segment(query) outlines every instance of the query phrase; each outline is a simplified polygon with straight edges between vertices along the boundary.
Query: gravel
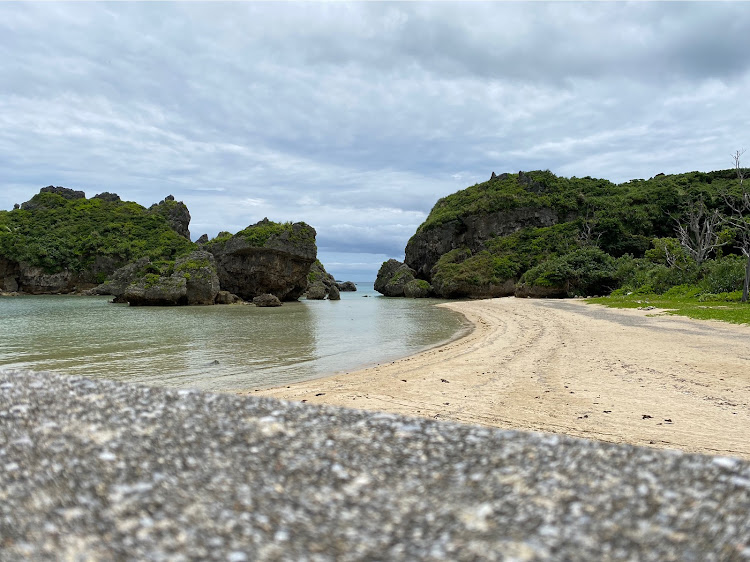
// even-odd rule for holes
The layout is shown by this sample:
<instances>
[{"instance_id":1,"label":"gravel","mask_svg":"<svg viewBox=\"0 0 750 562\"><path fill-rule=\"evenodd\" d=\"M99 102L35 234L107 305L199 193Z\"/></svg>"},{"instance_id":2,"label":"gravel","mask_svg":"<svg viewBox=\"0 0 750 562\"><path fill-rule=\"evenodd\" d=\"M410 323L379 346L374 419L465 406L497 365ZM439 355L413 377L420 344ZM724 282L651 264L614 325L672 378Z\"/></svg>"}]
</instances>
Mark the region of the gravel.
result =
<instances>
[{"instance_id":1,"label":"gravel","mask_svg":"<svg viewBox=\"0 0 750 562\"><path fill-rule=\"evenodd\" d=\"M392 415L282 402L270 399L155 388L43 373L0 371L0 560L345 560L750 560L750 464L733 458L701 456L543 434L507 431Z\"/></svg>"}]
</instances>

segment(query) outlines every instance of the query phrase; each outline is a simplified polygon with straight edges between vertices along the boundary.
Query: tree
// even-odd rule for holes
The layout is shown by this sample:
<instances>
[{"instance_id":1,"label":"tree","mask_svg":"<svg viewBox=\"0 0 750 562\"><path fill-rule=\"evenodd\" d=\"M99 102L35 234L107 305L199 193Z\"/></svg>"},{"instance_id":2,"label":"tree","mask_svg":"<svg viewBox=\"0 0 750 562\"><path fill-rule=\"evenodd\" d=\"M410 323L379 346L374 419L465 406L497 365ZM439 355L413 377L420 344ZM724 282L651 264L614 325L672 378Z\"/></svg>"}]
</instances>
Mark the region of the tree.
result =
<instances>
[{"instance_id":1,"label":"tree","mask_svg":"<svg viewBox=\"0 0 750 562\"><path fill-rule=\"evenodd\" d=\"M747 302L750 289L750 194L744 184L744 178L745 172L741 165L740 159L746 150L742 149L735 152L732 157L741 189L741 194L737 197L725 196L726 203L732 211L732 215L726 218L726 223L736 231L737 247L747 259L745 270L745 275L743 287L742 302Z\"/></svg>"},{"instance_id":2,"label":"tree","mask_svg":"<svg viewBox=\"0 0 750 562\"><path fill-rule=\"evenodd\" d=\"M677 221L676 230L677 237L682 247L690 257L694 259L699 267L713 251L725 244L725 242L720 242L718 229L724 221L718 210L709 211L702 198L687 202L685 216L687 220L686 224Z\"/></svg>"},{"instance_id":3,"label":"tree","mask_svg":"<svg viewBox=\"0 0 750 562\"><path fill-rule=\"evenodd\" d=\"M745 148L735 151L735 153L731 155L740 185L744 189L743 183L744 179L744 171L740 164L741 164L741 157L745 152Z\"/></svg>"}]
</instances>

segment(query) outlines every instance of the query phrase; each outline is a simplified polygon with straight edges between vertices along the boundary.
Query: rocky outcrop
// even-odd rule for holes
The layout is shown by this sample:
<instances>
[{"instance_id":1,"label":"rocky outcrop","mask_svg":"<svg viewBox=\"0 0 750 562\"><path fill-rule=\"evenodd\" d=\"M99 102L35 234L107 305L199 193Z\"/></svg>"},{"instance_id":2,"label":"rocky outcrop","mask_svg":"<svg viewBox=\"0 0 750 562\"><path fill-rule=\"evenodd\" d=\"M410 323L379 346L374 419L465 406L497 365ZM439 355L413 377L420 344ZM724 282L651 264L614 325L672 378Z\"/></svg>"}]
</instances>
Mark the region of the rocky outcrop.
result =
<instances>
[{"instance_id":1,"label":"rocky outcrop","mask_svg":"<svg viewBox=\"0 0 750 562\"><path fill-rule=\"evenodd\" d=\"M57 186L48 186L40 189L40 195L48 193L58 195L67 200L85 199L85 192ZM21 204L20 209L33 211L39 209L49 208L49 204L44 201L44 199L37 197L35 197L30 200Z\"/></svg>"},{"instance_id":2,"label":"rocky outcrop","mask_svg":"<svg viewBox=\"0 0 750 562\"><path fill-rule=\"evenodd\" d=\"M355 284L351 281L344 281L346 282L336 283L336 285L341 292L352 292L357 291L357 288Z\"/></svg>"},{"instance_id":3,"label":"rocky outcrop","mask_svg":"<svg viewBox=\"0 0 750 562\"><path fill-rule=\"evenodd\" d=\"M277 307L282 306L282 302L274 295L270 294L264 294L253 298L253 304L258 307Z\"/></svg>"},{"instance_id":4,"label":"rocky outcrop","mask_svg":"<svg viewBox=\"0 0 750 562\"><path fill-rule=\"evenodd\" d=\"M215 299L215 303L220 305L241 304L245 302L239 297L227 291L220 290L217 294Z\"/></svg>"},{"instance_id":5,"label":"rocky outcrop","mask_svg":"<svg viewBox=\"0 0 750 562\"><path fill-rule=\"evenodd\" d=\"M308 275L308 284L311 285L317 282L322 282L327 289L336 283L335 278L325 270L325 268L321 262L317 259L311 266Z\"/></svg>"},{"instance_id":6,"label":"rocky outcrop","mask_svg":"<svg viewBox=\"0 0 750 562\"><path fill-rule=\"evenodd\" d=\"M558 213L552 209L543 208L520 208L488 214L471 215L450 221L433 228L419 231L408 241L405 251L405 263L414 270L419 278L431 280L431 271L441 256L452 250L459 248L467 248L475 253L484 249L484 244L487 240L500 236L506 236L527 227L539 227L552 226L558 222Z\"/></svg>"},{"instance_id":7,"label":"rocky outcrop","mask_svg":"<svg viewBox=\"0 0 750 562\"><path fill-rule=\"evenodd\" d=\"M391 259L383 263L379 271L373 288L385 296L394 297L404 297L404 288L407 284L415 279L415 271L405 264L394 259Z\"/></svg>"},{"instance_id":8,"label":"rocky outcrop","mask_svg":"<svg viewBox=\"0 0 750 562\"><path fill-rule=\"evenodd\" d=\"M213 305L220 289L220 285L214 257L211 253L199 250L193 252L187 256L176 260L173 275L182 275L186 280L186 287L187 305Z\"/></svg>"},{"instance_id":9,"label":"rocky outcrop","mask_svg":"<svg viewBox=\"0 0 750 562\"><path fill-rule=\"evenodd\" d=\"M118 194L114 193L107 192L103 192L92 197L95 199L100 199L107 202L118 202L121 200Z\"/></svg>"},{"instance_id":10,"label":"rocky outcrop","mask_svg":"<svg viewBox=\"0 0 750 562\"><path fill-rule=\"evenodd\" d=\"M197 241L196 239L196 244L201 245L203 245L210 241L209 240L208 235L204 233L204 234L199 237Z\"/></svg>"},{"instance_id":11,"label":"rocky outcrop","mask_svg":"<svg viewBox=\"0 0 750 562\"><path fill-rule=\"evenodd\" d=\"M221 235L202 246L214 255L221 287L247 300L266 293L272 294L283 301L296 300L306 291L308 282L307 275L316 259L315 230L305 223L294 223L280 224L265 220L250 226L234 235Z\"/></svg>"},{"instance_id":12,"label":"rocky outcrop","mask_svg":"<svg viewBox=\"0 0 750 562\"><path fill-rule=\"evenodd\" d=\"M187 281L184 276L175 275L167 277L149 274L127 287L123 295L124 300L132 306L171 306L188 304L187 293Z\"/></svg>"},{"instance_id":13,"label":"rocky outcrop","mask_svg":"<svg viewBox=\"0 0 750 562\"><path fill-rule=\"evenodd\" d=\"M46 272L43 268L16 262L0 256L0 292L19 292L29 294L47 294L68 293L76 291L76 276L68 269L53 273Z\"/></svg>"},{"instance_id":14,"label":"rocky outcrop","mask_svg":"<svg viewBox=\"0 0 750 562\"><path fill-rule=\"evenodd\" d=\"M329 289L328 298L332 301L339 300L341 299L340 294L340 292L336 284L333 284Z\"/></svg>"},{"instance_id":15,"label":"rocky outcrop","mask_svg":"<svg viewBox=\"0 0 750 562\"><path fill-rule=\"evenodd\" d=\"M329 300L340 300L341 285L351 287L343 290L351 290L356 291L356 286L351 282L347 282L340 284L336 282L334 277L326 271L322 263L317 259L312 265L308 274L307 298L311 300L321 300L328 296Z\"/></svg>"},{"instance_id":16,"label":"rocky outcrop","mask_svg":"<svg viewBox=\"0 0 750 562\"><path fill-rule=\"evenodd\" d=\"M44 294L69 293L75 291L75 284L73 272L67 269L54 273L46 273L43 268L39 267L25 266L21 263L21 269L18 286L21 291L28 294Z\"/></svg>"},{"instance_id":17,"label":"rocky outcrop","mask_svg":"<svg viewBox=\"0 0 750 562\"><path fill-rule=\"evenodd\" d=\"M424 298L429 297L432 291L432 288L428 282L420 279L414 279L404 285L404 296L408 298Z\"/></svg>"},{"instance_id":18,"label":"rocky outcrop","mask_svg":"<svg viewBox=\"0 0 750 562\"><path fill-rule=\"evenodd\" d=\"M191 219L189 211L186 205L180 201L175 201L174 196L170 195L158 203L151 206L148 211L160 214L165 218L172 229L180 235L190 240L189 224Z\"/></svg>"},{"instance_id":19,"label":"rocky outcrop","mask_svg":"<svg viewBox=\"0 0 750 562\"><path fill-rule=\"evenodd\" d=\"M175 261L173 274L167 275L146 272L152 264L148 263L136 274L139 277L125 288L122 298L133 306L214 305L220 288L213 255L207 252L199 250Z\"/></svg>"},{"instance_id":20,"label":"rocky outcrop","mask_svg":"<svg viewBox=\"0 0 750 562\"><path fill-rule=\"evenodd\" d=\"M115 297L113 302L127 302L134 306L211 305L216 303L220 287L213 254L198 250L178 259L164 272L164 266L159 267L146 258L142 258L115 271L108 281L91 290L90 294L111 295Z\"/></svg>"},{"instance_id":21,"label":"rocky outcrop","mask_svg":"<svg viewBox=\"0 0 750 562\"><path fill-rule=\"evenodd\" d=\"M308 284L306 292L306 298L309 300L321 300L325 299L328 290L326 286L320 281L316 281L316 282Z\"/></svg>"},{"instance_id":22,"label":"rocky outcrop","mask_svg":"<svg viewBox=\"0 0 750 562\"><path fill-rule=\"evenodd\" d=\"M108 293L106 287L90 291L140 253L147 253L161 260L170 260L177 253L188 251L193 245L188 241L179 239L171 229L178 229L185 235L190 216L185 206L169 198L153 208L151 212L164 214L166 221L154 221L147 210L134 202L122 202L117 194L103 191L87 201L83 191L47 185L29 200L3 217L0 227L4 234L9 233L10 243L4 245L4 260L15 264L12 272L0 273L0 287L17 287L19 292L33 294L83 292L96 294Z\"/></svg>"},{"instance_id":23,"label":"rocky outcrop","mask_svg":"<svg viewBox=\"0 0 750 562\"><path fill-rule=\"evenodd\" d=\"M7 292L15 292L19 290L18 279L20 275L20 268L18 263L0 256L0 291Z\"/></svg>"},{"instance_id":24,"label":"rocky outcrop","mask_svg":"<svg viewBox=\"0 0 750 562\"><path fill-rule=\"evenodd\" d=\"M148 258L143 257L116 270L107 281L94 288L90 292L97 295L111 295L115 297L115 302L125 302L121 297L125 292L126 288L144 275L147 267L151 263Z\"/></svg>"}]
</instances>

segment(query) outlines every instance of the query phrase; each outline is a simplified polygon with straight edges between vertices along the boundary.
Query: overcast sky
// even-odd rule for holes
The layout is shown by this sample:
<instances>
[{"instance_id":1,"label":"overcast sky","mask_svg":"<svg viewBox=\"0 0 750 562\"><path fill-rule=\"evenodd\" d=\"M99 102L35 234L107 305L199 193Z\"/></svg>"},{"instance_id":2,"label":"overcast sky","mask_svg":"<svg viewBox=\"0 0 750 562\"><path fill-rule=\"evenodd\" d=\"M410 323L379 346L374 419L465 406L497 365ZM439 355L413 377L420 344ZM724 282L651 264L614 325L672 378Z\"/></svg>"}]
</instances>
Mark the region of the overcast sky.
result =
<instances>
[{"instance_id":1,"label":"overcast sky","mask_svg":"<svg viewBox=\"0 0 750 562\"><path fill-rule=\"evenodd\" d=\"M0 3L0 209L9 209L51 184L84 190L89 197L106 190L147 206L172 194L190 207L192 238L225 230L235 232L263 218L309 222L318 232L319 257L337 278L371 280L383 259L402 258L405 244L438 198L489 178L491 172L548 169L559 175L603 177L617 182L664 173L730 168L732 151L750 145L750 3L437 3Z\"/></svg>"}]
</instances>

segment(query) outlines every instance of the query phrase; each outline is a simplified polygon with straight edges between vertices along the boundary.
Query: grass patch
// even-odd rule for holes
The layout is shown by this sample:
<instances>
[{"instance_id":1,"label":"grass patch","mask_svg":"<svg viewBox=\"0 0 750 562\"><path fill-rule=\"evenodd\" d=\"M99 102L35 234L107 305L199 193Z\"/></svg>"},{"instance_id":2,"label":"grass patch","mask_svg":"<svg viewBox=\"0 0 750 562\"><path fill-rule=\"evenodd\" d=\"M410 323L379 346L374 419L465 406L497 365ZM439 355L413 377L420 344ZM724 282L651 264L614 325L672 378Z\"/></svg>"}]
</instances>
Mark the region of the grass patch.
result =
<instances>
[{"instance_id":1,"label":"grass patch","mask_svg":"<svg viewBox=\"0 0 750 562\"><path fill-rule=\"evenodd\" d=\"M606 297L586 299L586 303L600 304L614 308L641 308L651 306L665 310L670 314L685 316L692 318L706 320L715 320L738 324L750 324L750 303L722 300L722 295L717 295L715 300L711 299L691 297L648 294L632 294L630 295L615 295Z\"/></svg>"}]
</instances>

